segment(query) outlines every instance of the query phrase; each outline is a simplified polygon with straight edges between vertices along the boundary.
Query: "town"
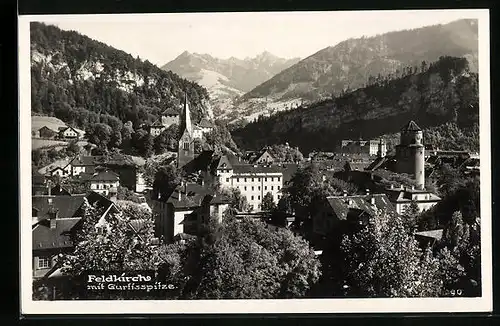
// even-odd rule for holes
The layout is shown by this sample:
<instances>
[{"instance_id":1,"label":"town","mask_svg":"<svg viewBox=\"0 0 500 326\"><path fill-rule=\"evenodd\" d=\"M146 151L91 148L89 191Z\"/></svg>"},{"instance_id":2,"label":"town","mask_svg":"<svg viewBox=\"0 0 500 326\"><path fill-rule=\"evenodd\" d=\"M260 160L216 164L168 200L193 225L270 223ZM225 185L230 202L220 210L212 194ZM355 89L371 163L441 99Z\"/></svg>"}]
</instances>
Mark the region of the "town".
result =
<instances>
[{"instance_id":1,"label":"town","mask_svg":"<svg viewBox=\"0 0 500 326\"><path fill-rule=\"evenodd\" d=\"M162 300L237 299L479 297L482 293L480 182L479 127L479 102L477 62L477 20L460 19L453 22L346 40L303 58L279 58L266 51L253 57L222 59L205 54L171 51L168 64L153 63L77 32L35 21L30 25L31 63L31 220L32 300ZM134 277L151 274L151 281L101 286L88 285L89 275ZM457 48L455 41L464 38L471 39ZM419 40L418 50L406 40Z\"/></svg>"},{"instance_id":2,"label":"town","mask_svg":"<svg viewBox=\"0 0 500 326\"><path fill-rule=\"evenodd\" d=\"M403 215L415 206L416 213L426 212L442 199L427 186L427 180L444 164L448 164L464 175L479 175L479 157L477 153L441 150L423 145L425 136L414 120L401 127L401 139L389 155L385 140L342 140L339 152L317 152L304 159L296 147L292 149L300 154L283 161L274 157L269 146L257 152L248 152L243 157L214 151L203 151L196 156L194 148L194 140L201 137L196 131L207 132L191 122L189 104L186 97L180 120L182 134L178 141L178 152L171 164L181 171L180 183L161 192L145 182L140 163L126 164L126 159L78 154L63 166L51 166L33 174L33 278L48 279L62 274L55 258L74 249L72 239L84 215L84 201L102 208L101 222L111 212L119 210L116 204L119 188L127 189L142 207L151 212L154 220L154 243L172 243L184 240L186 236L197 236L212 216L220 223L231 206L237 218L247 217L263 220L275 227L287 228L305 237L313 246L316 255L321 255L327 235L344 223L361 222L381 211ZM287 190L297 171L315 167L322 183L332 177L349 182L356 187L338 187L339 195L323 195L314 212L297 212L295 203L291 202ZM443 229L426 229L414 233L422 246L442 240ZM76 130L69 128L59 130L62 137L81 137ZM78 182L80 191L72 194L64 185ZM158 135L156 122L149 128L152 135ZM234 192L243 200L234 206ZM131 224L131 230L142 221L136 218ZM47 132L48 127L41 127L40 134ZM303 216L310 216L310 220L304 221ZM178 122L166 119L170 123Z\"/></svg>"}]
</instances>

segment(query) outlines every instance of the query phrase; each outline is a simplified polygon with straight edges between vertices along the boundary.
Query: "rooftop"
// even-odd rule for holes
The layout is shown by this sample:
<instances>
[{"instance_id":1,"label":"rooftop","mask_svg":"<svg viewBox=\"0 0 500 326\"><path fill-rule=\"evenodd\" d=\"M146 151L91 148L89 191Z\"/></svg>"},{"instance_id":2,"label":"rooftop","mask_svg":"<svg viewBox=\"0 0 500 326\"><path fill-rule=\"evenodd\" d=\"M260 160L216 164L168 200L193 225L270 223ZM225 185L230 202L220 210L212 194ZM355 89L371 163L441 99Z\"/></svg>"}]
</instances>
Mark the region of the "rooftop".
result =
<instances>
[{"instance_id":1,"label":"rooftop","mask_svg":"<svg viewBox=\"0 0 500 326\"><path fill-rule=\"evenodd\" d=\"M57 249L66 248L71 248L73 245L70 235L75 226L82 218L56 218L56 224L54 228L50 228L50 222L46 220L39 222L32 231L32 250L59 248Z\"/></svg>"},{"instance_id":2,"label":"rooftop","mask_svg":"<svg viewBox=\"0 0 500 326\"><path fill-rule=\"evenodd\" d=\"M339 219L343 220L347 219L347 216L350 210L355 209L365 212L371 215L375 215L379 211L387 210L390 211L394 211L394 208L388 198L385 194L369 194L367 195L339 196L332 196L326 197L327 201ZM374 204L371 203L372 197L374 200Z\"/></svg>"},{"instance_id":3,"label":"rooftop","mask_svg":"<svg viewBox=\"0 0 500 326\"><path fill-rule=\"evenodd\" d=\"M403 131L421 131L421 128L412 120L411 120L400 130Z\"/></svg>"}]
</instances>

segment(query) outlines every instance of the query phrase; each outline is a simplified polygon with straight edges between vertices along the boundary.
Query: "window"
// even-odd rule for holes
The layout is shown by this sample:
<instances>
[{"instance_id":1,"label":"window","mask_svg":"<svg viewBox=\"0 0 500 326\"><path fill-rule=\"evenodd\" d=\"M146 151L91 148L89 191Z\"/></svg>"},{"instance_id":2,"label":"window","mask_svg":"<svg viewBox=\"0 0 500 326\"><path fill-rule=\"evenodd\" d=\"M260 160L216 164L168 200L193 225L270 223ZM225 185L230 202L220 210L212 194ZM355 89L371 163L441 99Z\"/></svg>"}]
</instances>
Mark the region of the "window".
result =
<instances>
[{"instance_id":1,"label":"window","mask_svg":"<svg viewBox=\"0 0 500 326\"><path fill-rule=\"evenodd\" d=\"M275 181L274 180L273 176L272 178L271 176L271 182Z\"/></svg>"},{"instance_id":2,"label":"window","mask_svg":"<svg viewBox=\"0 0 500 326\"><path fill-rule=\"evenodd\" d=\"M264 181L267 182L267 176L265 179L264 177Z\"/></svg>"},{"instance_id":3,"label":"window","mask_svg":"<svg viewBox=\"0 0 500 326\"><path fill-rule=\"evenodd\" d=\"M236 181L239 182L239 178L237 178Z\"/></svg>"},{"instance_id":4,"label":"window","mask_svg":"<svg viewBox=\"0 0 500 326\"><path fill-rule=\"evenodd\" d=\"M251 178L251 182L254 182L254 178Z\"/></svg>"},{"instance_id":5,"label":"window","mask_svg":"<svg viewBox=\"0 0 500 326\"><path fill-rule=\"evenodd\" d=\"M279 191L281 187L279 186L277 186L277 188Z\"/></svg>"},{"instance_id":6,"label":"window","mask_svg":"<svg viewBox=\"0 0 500 326\"><path fill-rule=\"evenodd\" d=\"M189 150L189 142L184 142L183 147L184 150Z\"/></svg>"},{"instance_id":7,"label":"window","mask_svg":"<svg viewBox=\"0 0 500 326\"><path fill-rule=\"evenodd\" d=\"M276 181L280 182L280 177L276 178L279 179Z\"/></svg>"},{"instance_id":8,"label":"window","mask_svg":"<svg viewBox=\"0 0 500 326\"><path fill-rule=\"evenodd\" d=\"M258 197L258 200L260 200L260 194Z\"/></svg>"},{"instance_id":9,"label":"window","mask_svg":"<svg viewBox=\"0 0 500 326\"><path fill-rule=\"evenodd\" d=\"M251 196L251 200L254 200L254 196Z\"/></svg>"},{"instance_id":10,"label":"window","mask_svg":"<svg viewBox=\"0 0 500 326\"><path fill-rule=\"evenodd\" d=\"M254 190L254 186L251 187L252 191Z\"/></svg>"},{"instance_id":11,"label":"window","mask_svg":"<svg viewBox=\"0 0 500 326\"><path fill-rule=\"evenodd\" d=\"M264 190L267 190L267 186L266 187L265 185Z\"/></svg>"},{"instance_id":12,"label":"window","mask_svg":"<svg viewBox=\"0 0 500 326\"><path fill-rule=\"evenodd\" d=\"M275 187L271 186L271 190L275 190L273 188Z\"/></svg>"},{"instance_id":13,"label":"window","mask_svg":"<svg viewBox=\"0 0 500 326\"><path fill-rule=\"evenodd\" d=\"M39 257L38 260L38 269L50 268L50 259L46 258L43 258Z\"/></svg>"},{"instance_id":14,"label":"window","mask_svg":"<svg viewBox=\"0 0 500 326\"><path fill-rule=\"evenodd\" d=\"M257 181L260 182L262 180L259 178L257 178Z\"/></svg>"},{"instance_id":15,"label":"window","mask_svg":"<svg viewBox=\"0 0 500 326\"><path fill-rule=\"evenodd\" d=\"M279 195L277 195L277 199L280 200L281 196Z\"/></svg>"},{"instance_id":16,"label":"window","mask_svg":"<svg viewBox=\"0 0 500 326\"><path fill-rule=\"evenodd\" d=\"M244 186L244 190L246 191L247 190L247 186Z\"/></svg>"},{"instance_id":17,"label":"window","mask_svg":"<svg viewBox=\"0 0 500 326\"><path fill-rule=\"evenodd\" d=\"M259 192L261 189L261 187L259 185L258 188Z\"/></svg>"},{"instance_id":18,"label":"window","mask_svg":"<svg viewBox=\"0 0 500 326\"><path fill-rule=\"evenodd\" d=\"M247 182L247 178L244 178L244 182L246 183Z\"/></svg>"},{"instance_id":19,"label":"window","mask_svg":"<svg viewBox=\"0 0 500 326\"><path fill-rule=\"evenodd\" d=\"M229 178L226 178L226 182L229 182Z\"/></svg>"}]
</instances>

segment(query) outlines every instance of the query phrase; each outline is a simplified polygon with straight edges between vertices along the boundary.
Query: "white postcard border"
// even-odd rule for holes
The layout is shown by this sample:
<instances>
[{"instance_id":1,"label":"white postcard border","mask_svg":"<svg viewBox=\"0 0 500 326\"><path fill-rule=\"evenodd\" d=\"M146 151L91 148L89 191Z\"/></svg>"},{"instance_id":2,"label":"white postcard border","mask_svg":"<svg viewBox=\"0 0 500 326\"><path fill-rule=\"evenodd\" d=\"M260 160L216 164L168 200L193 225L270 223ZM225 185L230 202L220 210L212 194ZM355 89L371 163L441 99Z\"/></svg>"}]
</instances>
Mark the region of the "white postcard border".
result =
<instances>
[{"instance_id":1,"label":"white postcard border","mask_svg":"<svg viewBox=\"0 0 500 326\"><path fill-rule=\"evenodd\" d=\"M30 171L31 133L30 45L29 36L30 21L44 21L62 19L104 19L108 21L127 19L138 21L142 19L161 19L172 14L131 14L109 15L53 15L19 16L18 26L19 54L19 106L20 181L20 239L21 259L20 263L21 307L21 314L204 314L239 313L381 313L458 312L488 312L492 310L492 289L491 184L490 91L490 45L489 12L487 9L451 10L464 12L464 18L478 19L479 43L478 47L480 120L480 170L481 198L482 298L402 298L380 299L376 298L364 299L299 299L277 300L201 300L121 301L32 301L32 248L30 204L31 200L31 175ZM382 16L385 11L379 11ZM275 14L287 14L282 12Z\"/></svg>"}]
</instances>

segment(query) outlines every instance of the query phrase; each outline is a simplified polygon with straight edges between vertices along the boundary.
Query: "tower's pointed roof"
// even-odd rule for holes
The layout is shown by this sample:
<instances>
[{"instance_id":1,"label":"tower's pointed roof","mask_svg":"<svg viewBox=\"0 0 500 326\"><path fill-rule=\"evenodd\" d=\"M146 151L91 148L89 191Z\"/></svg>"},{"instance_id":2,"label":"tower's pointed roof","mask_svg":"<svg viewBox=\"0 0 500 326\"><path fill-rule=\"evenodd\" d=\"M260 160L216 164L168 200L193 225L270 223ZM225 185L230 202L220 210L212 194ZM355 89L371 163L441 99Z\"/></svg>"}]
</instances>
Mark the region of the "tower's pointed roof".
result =
<instances>
[{"instance_id":1,"label":"tower's pointed roof","mask_svg":"<svg viewBox=\"0 0 500 326\"><path fill-rule=\"evenodd\" d=\"M421 131L421 128L412 120L411 120L403 127L401 131Z\"/></svg>"},{"instance_id":2,"label":"tower's pointed roof","mask_svg":"<svg viewBox=\"0 0 500 326\"><path fill-rule=\"evenodd\" d=\"M190 134L192 134L192 125L190 117L190 113L187 95L187 92L185 92L184 105L183 111L182 115L181 128L182 133L186 131Z\"/></svg>"}]
</instances>

